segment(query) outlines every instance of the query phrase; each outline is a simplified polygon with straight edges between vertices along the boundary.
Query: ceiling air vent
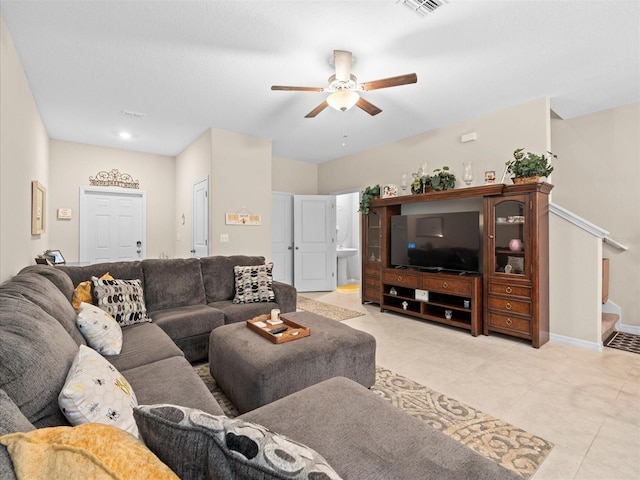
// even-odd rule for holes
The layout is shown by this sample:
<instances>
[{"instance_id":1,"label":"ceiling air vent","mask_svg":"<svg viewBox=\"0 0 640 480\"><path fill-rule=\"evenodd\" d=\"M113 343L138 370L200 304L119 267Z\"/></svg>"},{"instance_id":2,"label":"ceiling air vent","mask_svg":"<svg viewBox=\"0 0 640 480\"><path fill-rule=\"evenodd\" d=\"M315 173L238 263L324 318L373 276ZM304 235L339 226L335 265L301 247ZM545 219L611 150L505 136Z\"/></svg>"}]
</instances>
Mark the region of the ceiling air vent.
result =
<instances>
[{"instance_id":1,"label":"ceiling air vent","mask_svg":"<svg viewBox=\"0 0 640 480\"><path fill-rule=\"evenodd\" d=\"M433 12L438 8L450 0L397 0L396 3L400 3L411 9L417 13L423 16Z\"/></svg>"},{"instance_id":2,"label":"ceiling air vent","mask_svg":"<svg viewBox=\"0 0 640 480\"><path fill-rule=\"evenodd\" d=\"M122 112L123 115L129 117L137 119L144 119L146 115L146 113L131 111L132 110L123 109Z\"/></svg>"}]
</instances>

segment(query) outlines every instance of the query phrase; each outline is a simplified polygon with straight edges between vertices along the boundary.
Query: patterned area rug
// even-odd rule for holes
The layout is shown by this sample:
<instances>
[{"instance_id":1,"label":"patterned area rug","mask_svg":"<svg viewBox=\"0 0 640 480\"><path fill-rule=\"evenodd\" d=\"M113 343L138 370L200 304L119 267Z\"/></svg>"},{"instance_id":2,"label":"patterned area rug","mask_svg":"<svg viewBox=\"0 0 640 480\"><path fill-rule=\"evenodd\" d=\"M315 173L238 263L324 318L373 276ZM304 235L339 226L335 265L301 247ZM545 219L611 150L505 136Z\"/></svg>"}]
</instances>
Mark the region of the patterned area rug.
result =
<instances>
[{"instance_id":1,"label":"patterned area rug","mask_svg":"<svg viewBox=\"0 0 640 480\"><path fill-rule=\"evenodd\" d=\"M516 472L524 478L530 477L537 469L552 449L554 444L498 419L485 414L457 401L383 368L379 367L376 370L376 382L371 390L397 407L418 418L487 458L506 468ZM228 416L233 417L237 416L238 412L217 385L209 373L208 362L194 367L197 372Z\"/></svg>"},{"instance_id":2,"label":"patterned area rug","mask_svg":"<svg viewBox=\"0 0 640 480\"><path fill-rule=\"evenodd\" d=\"M320 315L337 321L341 321L352 318L364 315L364 313L352 310L342 307L322 302L298 295L297 300L297 308L306 311Z\"/></svg>"},{"instance_id":3,"label":"patterned area rug","mask_svg":"<svg viewBox=\"0 0 640 480\"><path fill-rule=\"evenodd\" d=\"M605 341L604 345L609 347L634 353L640 354L640 335L639 335L616 331Z\"/></svg>"}]
</instances>

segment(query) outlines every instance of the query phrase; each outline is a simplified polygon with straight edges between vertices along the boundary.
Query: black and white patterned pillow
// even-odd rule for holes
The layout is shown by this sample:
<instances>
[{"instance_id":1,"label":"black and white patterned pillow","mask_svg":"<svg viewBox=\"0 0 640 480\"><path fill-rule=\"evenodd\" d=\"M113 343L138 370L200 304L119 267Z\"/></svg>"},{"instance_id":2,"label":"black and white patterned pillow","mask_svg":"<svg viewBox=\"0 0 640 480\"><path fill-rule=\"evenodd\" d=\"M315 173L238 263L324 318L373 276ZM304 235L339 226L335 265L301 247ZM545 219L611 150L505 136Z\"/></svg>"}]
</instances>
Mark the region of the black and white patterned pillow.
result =
<instances>
[{"instance_id":1,"label":"black and white patterned pillow","mask_svg":"<svg viewBox=\"0 0 640 480\"><path fill-rule=\"evenodd\" d=\"M162 405L144 405L134 408L134 414L141 437L148 447L181 478L231 478L235 479L320 480L338 480L339 476L320 454L308 447L259 425L223 416L215 416L196 409L166 404Z\"/></svg>"},{"instance_id":2,"label":"black and white patterned pillow","mask_svg":"<svg viewBox=\"0 0 640 480\"><path fill-rule=\"evenodd\" d=\"M131 280L111 279L100 279L96 277L92 277L93 289L95 301L95 305L109 313L121 326L125 326L139 323L150 322L151 320L147 315L142 286L140 279Z\"/></svg>"},{"instance_id":3,"label":"black and white patterned pillow","mask_svg":"<svg viewBox=\"0 0 640 480\"><path fill-rule=\"evenodd\" d=\"M275 300L275 295L272 287L273 283L272 269L274 263L270 262L263 265L249 266L234 266L235 286L235 296L232 303L271 302Z\"/></svg>"}]
</instances>

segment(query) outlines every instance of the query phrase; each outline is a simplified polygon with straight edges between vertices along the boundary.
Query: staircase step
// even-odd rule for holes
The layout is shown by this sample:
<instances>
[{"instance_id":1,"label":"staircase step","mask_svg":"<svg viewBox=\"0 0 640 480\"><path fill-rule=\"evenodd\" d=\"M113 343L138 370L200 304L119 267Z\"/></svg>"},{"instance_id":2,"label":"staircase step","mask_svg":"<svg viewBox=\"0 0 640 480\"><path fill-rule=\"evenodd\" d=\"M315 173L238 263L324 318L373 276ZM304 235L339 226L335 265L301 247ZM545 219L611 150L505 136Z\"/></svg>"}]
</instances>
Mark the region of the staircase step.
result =
<instances>
[{"instance_id":1,"label":"staircase step","mask_svg":"<svg viewBox=\"0 0 640 480\"><path fill-rule=\"evenodd\" d=\"M611 313L602 313L602 341L605 341L615 330L615 325L619 319L619 315Z\"/></svg>"}]
</instances>

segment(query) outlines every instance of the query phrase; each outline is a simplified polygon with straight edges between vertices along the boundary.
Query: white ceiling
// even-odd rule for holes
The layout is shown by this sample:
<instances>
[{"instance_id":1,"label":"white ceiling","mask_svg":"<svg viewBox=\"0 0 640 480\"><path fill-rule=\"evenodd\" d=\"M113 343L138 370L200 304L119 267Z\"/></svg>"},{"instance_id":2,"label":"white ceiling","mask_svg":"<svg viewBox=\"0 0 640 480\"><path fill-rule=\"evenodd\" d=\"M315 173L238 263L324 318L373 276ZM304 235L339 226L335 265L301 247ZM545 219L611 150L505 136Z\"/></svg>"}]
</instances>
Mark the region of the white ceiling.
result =
<instances>
[{"instance_id":1,"label":"white ceiling","mask_svg":"<svg viewBox=\"0 0 640 480\"><path fill-rule=\"evenodd\" d=\"M43 121L51 138L175 156L209 127L273 139L274 156L319 163L548 95L553 110L564 119L640 101L640 1L542 0L452 0L424 18L394 0L344 1L317 0L279 1L34 1L0 0L0 7L22 63ZM312 120L303 117L326 97L326 93L270 91L271 84L325 87L333 69L329 62L335 48L352 51L356 60L352 70L360 82L417 72L418 83L363 93L364 97L384 111L373 118L357 107L344 113L328 108ZM123 129L132 132L133 138L125 142L116 135ZM123 110L147 114L141 120L123 115Z\"/></svg>"}]
</instances>

